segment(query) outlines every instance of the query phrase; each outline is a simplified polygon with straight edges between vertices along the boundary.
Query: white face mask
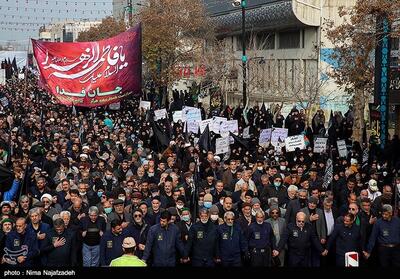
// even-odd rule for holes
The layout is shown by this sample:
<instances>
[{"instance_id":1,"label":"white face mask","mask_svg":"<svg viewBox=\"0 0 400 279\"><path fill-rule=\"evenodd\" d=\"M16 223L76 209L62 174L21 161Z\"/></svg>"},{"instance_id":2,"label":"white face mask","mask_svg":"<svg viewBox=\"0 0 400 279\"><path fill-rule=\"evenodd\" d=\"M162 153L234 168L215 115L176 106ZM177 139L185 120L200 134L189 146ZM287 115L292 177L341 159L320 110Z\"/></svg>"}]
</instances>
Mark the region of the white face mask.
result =
<instances>
[{"instance_id":1,"label":"white face mask","mask_svg":"<svg viewBox=\"0 0 400 279\"><path fill-rule=\"evenodd\" d=\"M384 175L382 176L387 176L388 173L386 172L381 173Z\"/></svg>"},{"instance_id":2,"label":"white face mask","mask_svg":"<svg viewBox=\"0 0 400 279\"><path fill-rule=\"evenodd\" d=\"M86 195L86 192L80 192L78 193L82 196Z\"/></svg>"},{"instance_id":3,"label":"white face mask","mask_svg":"<svg viewBox=\"0 0 400 279\"><path fill-rule=\"evenodd\" d=\"M263 169L262 165L261 167L257 167L258 170L262 171Z\"/></svg>"},{"instance_id":4,"label":"white face mask","mask_svg":"<svg viewBox=\"0 0 400 279\"><path fill-rule=\"evenodd\" d=\"M122 199L120 200L125 201L125 197L124 196L122 197L118 197L118 199Z\"/></svg>"},{"instance_id":5,"label":"white face mask","mask_svg":"<svg viewBox=\"0 0 400 279\"><path fill-rule=\"evenodd\" d=\"M214 221L218 220L219 216L217 215L211 215L210 217L212 221Z\"/></svg>"},{"instance_id":6,"label":"white face mask","mask_svg":"<svg viewBox=\"0 0 400 279\"><path fill-rule=\"evenodd\" d=\"M265 222L262 221L262 222L257 221L257 224L261 225Z\"/></svg>"},{"instance_id":7,"label":"white face mask","mask_svg":"<svg viewBox=\"0 0 400 279\"><path fill-rule=\"evenodd\" d=\"M113 176L111 175L105 175L105 178L108 180L112 179Z\"/></svg>"},{"instance_id":8,"label":"white face mask","mask_svg":"<svg viewBox=\"0 0 400 279\"><path fill-rule=\"evenodd\" d=\"M178 205L176 206L178 209L182 209L183 207L183 205Z\"/></svg>"},{"instance_id":9,"label":"white face mask","mask_svg":"<svg viewBox=\"0 0 400 279\"><path fill-rule=\"evenodd\" d=\"M286 170L286 166L280 166L280 170Z\"/></svg>"}]
</instances>

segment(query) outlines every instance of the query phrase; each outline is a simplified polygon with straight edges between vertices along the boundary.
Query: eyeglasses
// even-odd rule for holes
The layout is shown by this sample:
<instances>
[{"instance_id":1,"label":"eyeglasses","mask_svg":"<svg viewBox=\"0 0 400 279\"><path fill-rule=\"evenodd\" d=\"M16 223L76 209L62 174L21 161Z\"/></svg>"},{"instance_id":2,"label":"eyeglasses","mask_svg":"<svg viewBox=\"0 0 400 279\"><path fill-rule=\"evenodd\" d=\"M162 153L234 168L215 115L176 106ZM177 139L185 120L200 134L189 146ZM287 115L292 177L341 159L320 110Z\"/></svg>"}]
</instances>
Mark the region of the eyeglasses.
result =
<instances>
[{"instance_id":1,"label":"eyeglasses","mask_svg":"<svg viewBox=\"0 0 400 279\"><path fill-rule=\"evenodd\" d=\"M272 215L277 215L279 213L277 212L271 212Z\"/></svg>"},{"instance_id":2,"label":"eyeglasses","mask_svg":"<svg viewBox=\"0 0 400 279\"><path fill-rule=\"evenodd\" d=\"M297 223L305 223L305 221L297 221Z\"/></svg>"},{"instance_id":3,"label":"eyeglasses","mask_svg":"<svg viewBox=\"0 0 400 279\"><path fill-rule=\"evenodd\" d=\"M142 215L137 214L133 216L136 218L137 217L142 217Z\"/></svg>"}]
</instances>

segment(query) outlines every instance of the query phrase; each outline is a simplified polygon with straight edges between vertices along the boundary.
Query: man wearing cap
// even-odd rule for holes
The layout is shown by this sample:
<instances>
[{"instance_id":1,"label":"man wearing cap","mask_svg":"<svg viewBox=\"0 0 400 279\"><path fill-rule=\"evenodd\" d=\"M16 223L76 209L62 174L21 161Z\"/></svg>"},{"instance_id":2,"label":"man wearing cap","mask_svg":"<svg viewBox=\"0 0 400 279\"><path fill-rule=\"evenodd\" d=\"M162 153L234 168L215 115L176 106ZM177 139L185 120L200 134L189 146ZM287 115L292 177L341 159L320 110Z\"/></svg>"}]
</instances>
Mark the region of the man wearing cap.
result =
<instances>
[{"instance_id":1,"label":"man wearing cap","mask_svg":"<svg viewBox=\"0 0 400 279\"><path fill-rule=\"evenodd\" d=\"M161 212L159 223L151 227L149 231L145 247L143 258L142 258L145 262L149 260L152 255L152 260L153 266L158 267L174 267L176 264L176 252L178 251L183 258L185 255L184 246L181 240L179 229L174 224L170 224L171 214L167 211ZM188 261L185 258L184 261Z\"/></svg>"},{"instance_id":2,"label":"man wearing cap","mask_svg":"<svg viewBox=\"0 0 400 279\"><path fill-rule=\"evenodd\" d=\"M121 220L123 222L122 225L123 228L126 228L131 220L131 216L128 213L124 212L124 201L120 199L115 199L112 204L113 206L113 210L107 217L107 230L108 230L112 227L110 227L112 220L117 219Z\"/></svg>"},{"instance_id":3,"label":"man wearing cap","mask_svg":"<svg viewBox=\"0 0 400 279\"><path fill-rule=\"evenodd\" d=\"M368 197L372 203L377 197L378 197L382 195L378 188L377 181L373 179L370 179L368 183L368 190L367 188L368 193Z\"/></svg>"},{"instance_id":4,"label":"man wearing cap","mask_svg":"<svg viewBox=\"0 0 400 279\"><path fill-rule=\"evenodd\" d=\"M142 200L142 196L141 192L137 191L135 191L131 193L131 204L127 205L124 209L124 212L127 213L132 214L134 210L138 208Z\"/></svg>"},{"instance_id":5,"label":"man wearing cap","mask_svg":"<svg viewBox=\"0 0 400 279\"><path fill-rule=\"evenodd\" d=\"M312 196L308 198L308 206L301 209L301 212L305 213L307 222L311 224L313 228L316 232L319 240L323 246L326 242L326 225L325 216L322 210L317 207L318 199ZM310 258L312 267L320 267L320 253L318 250L311 248L311 254Z\"/></svg>"},{"instance_id":6,"label":"man wearing cap","mask_svg":"<svg viewBox=\"0 0 400 279\"><path fill-rule=\"evenodd\" d=\"M209 212L205 209L200 209L199 216L200 220L190 227L189 232L188 239L185 248L185 257L189 257L192 262L192 266L197 267L212 267L215 265L214 262L219 256L218 255L219 250L218 249L217 228L209 218Z\"/></svg>"},{"instance_id":7,"label":"man wearing cap","mask_svg":"<svg viewBox=\"0 0 400 279\"><path fill-rule=\"evenodd\" d=\"M41 251L43 255L44 259L44 266L53 267L72 267L78 264L77 260L78 248L76 236L74 232L65 228L65 222L60 218L55 220L54 221L54 228L47 232Z\"/></svg>"},{"instance_id":8,"label":"man wearing cap","mask_svg":"<svg viewBox=\"0 0 400 279\"><path fill-rule=\"evenodd\" d=\"M6 241L5 248L13 254L12 257L5 255L8 259L6 262L11 265L19 267L33 267L35 258L39 253L38 241L35 234L31 233L26 230L27 226L25 218L18 218L15 227L15 231L11 231L6 237Z\"/></svg>"},{"instance_id":9,"label":"man wearing cap","mask_svg":"<svg viewBox=\"0 0 400 279\"><path fill-rule=\"evenodd\" d=\"M373 228L366 251L363 251L364 256L368 259L371 253L376 244L378 246L378 250L379 260L382 267L400 267L400 220L397 216L393 216L393 210L392 206L388 204L384 204L382 207L382 217L377 220Z\"/></svg>"},{"instance_id":10,"label":"man wearing cap","mask_svg":"<svg viewBox=\"0 0 400 279\"><path fill-rule=\"evenodd\" d=\"M147 266L147 264L136 256L134 255L136 248L136 243L133 237L126 237L123 241L122 245L123 251L124 254L120 257L113 260L111 262L110 266L113 267L143 267Z\"/></svg>"}]
</instances>

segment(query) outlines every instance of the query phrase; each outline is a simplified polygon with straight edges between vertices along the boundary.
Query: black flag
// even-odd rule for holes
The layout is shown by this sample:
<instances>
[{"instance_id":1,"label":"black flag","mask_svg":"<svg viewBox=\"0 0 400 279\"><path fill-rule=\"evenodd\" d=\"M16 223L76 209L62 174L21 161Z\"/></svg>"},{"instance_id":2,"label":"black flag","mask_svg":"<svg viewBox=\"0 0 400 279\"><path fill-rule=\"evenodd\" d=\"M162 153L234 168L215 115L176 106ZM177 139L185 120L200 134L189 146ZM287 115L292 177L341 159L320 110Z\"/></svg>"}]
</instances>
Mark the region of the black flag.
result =
<instances>
[{"instance_id":1,"label":"black flag","mask_svg":"<svg viewBox=\"0 0 400 279\"><path fill-rule=\"evenodd\" d=\"M198 143L199 146L201 151L204 150L208 152L208 151L212 151L211 137L209 129L209 125L208 124L201 135L200 135Z\"/></svg>"},{"instance_id":2,"label":"black flag","mask_svg":"<svg viewBox=\"0 0 400 279\"><path fill-rule=\"evenodd\" d=\"M230 131L230 136L232 136L234 140L234 142L243 147L247 150L253 149L251 147L250 141L239 137L234 134L231 132Z\"/></svg>"},{"instance_id":3,"label":"black flag","mask_svg":"<svg viewBox=\"0 0 400 279\"><path fill-rule=\"evenodd\" d=\"M14 179L14 173L7 168L6 168L0 165L0 192L2 192L3 193L8 191L11 187Z\"/></svg>"},{"instance_id":4,"label":"black flag","mask_svg":"<svg viewBox=\"0 0 400 279\"><path fill-rule=\"evenodd\" d=\"M18 72L18 69L16 61L16 57L15 56L12 62L12 65L14 72Z\"/></svg>"},{"instance_id":5,"label":"black flag","mask_svg":"<svg viewBox=\"0 0 400 279\"><path fill-rule=\"evenodd\" d=\"M162 146L168 147L170 141L166 134L167 133L164 133L157 123L156 124L153 118L154 117L150 117L150 123L154 133L155 140Z\"/></svg>"}]
</instances>

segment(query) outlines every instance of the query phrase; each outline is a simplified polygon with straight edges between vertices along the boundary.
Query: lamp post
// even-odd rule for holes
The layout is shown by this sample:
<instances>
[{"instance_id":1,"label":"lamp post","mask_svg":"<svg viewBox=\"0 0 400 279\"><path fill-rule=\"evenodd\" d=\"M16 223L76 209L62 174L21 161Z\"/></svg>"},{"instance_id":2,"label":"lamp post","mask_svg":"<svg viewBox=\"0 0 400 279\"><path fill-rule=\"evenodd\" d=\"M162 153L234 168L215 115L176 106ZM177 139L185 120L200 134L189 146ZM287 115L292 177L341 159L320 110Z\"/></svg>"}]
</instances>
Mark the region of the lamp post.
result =
<instances>
[{"instance_id":1,"label":"lamp post","mask_svg":"<svg viewBox=\"0 0 400 279\"><path fill-rule=\"evenodd\" d=\"M247 94L246 73L247 75L246 70L247 59L246 52L245 31L245 15L246 1L248 0L235 0L232 2L232 6L237 7L241 6L242 16L242 65L243 77L242 81L243 93L243 103L244 107L246 107L247 101Z\"/></svg>"}]
</instances>

